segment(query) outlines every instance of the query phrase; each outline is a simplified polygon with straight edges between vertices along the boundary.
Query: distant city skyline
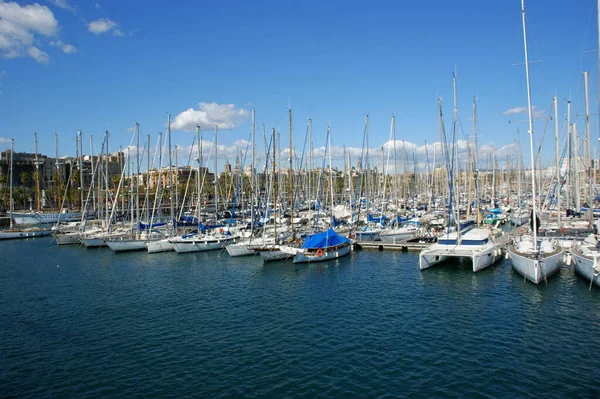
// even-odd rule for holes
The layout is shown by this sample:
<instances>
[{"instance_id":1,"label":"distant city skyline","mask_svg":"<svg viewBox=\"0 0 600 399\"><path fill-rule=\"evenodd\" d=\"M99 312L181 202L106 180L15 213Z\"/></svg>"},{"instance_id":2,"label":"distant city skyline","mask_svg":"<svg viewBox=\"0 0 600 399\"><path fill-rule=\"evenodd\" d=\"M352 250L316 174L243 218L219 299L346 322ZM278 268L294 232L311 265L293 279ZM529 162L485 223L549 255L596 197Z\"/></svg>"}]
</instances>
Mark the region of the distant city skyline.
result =
<instances>
[{"instance_id":1,"label":"distant city skyline","mask_svg":"<svg viewBox=\"0 0 600 399\"><path fill-rule=\"evenodd\" d=\"M196 125L203 127L204 146L211 143L215 123L219 128L220 169L246 148L250 132L252 108L256 110L257 149L263 151L263 123L268 137L273 127L282 134L282 148L287 147L289 106L293 111L294 145L298 154L303 147L308 117L313 120L313 140L316 156L323 156L327 124L331 123L333 160L340 165L344 147L355 163L362 150L365 113L370 116L370 150L375 157L389 147L391 114L396 114L396 139L405 141L408 158L423 162L427 151L431 162L433 144L439 141L437 98L441 96L446 134L451 136L453 107L452 73L458 76L459 140L473 139L471 131L472 101L477 98L478 141L482 158L496 150L500 165L507 155L516 156L517 128L524 162L528 162L529 152L520 1L488 2L467 1L422 3L414 2L304 2L286 5L278 2L206 4L180 0L167 6L152 2L86 2L71 0L0 1L0 151L8 148L15 137L15 151L32 153L37 130L40 152L54 157L54 131L59 135L59 156L74 156L76 131L83 130L84 153L89 154L89 136L93 135L96 153L107 129L111 132L110 152L129 147L134 123L140 122L143 143L150 133L153 152L160 132L166 132L167 112L172 113L173 145L178 145L182 156L188 154ZM527 0L526 5L530 52L536 147L542 142L544 167L554 163L554 124L548 121L552 95L558 95L562 145L565 137L566 100L571 98L573 119L583 140L585 129L583 71L590 71L591 136L596 154L598 145L598 85L596 0L580 0L573 2Z\"/></svg>"}]
</instances>

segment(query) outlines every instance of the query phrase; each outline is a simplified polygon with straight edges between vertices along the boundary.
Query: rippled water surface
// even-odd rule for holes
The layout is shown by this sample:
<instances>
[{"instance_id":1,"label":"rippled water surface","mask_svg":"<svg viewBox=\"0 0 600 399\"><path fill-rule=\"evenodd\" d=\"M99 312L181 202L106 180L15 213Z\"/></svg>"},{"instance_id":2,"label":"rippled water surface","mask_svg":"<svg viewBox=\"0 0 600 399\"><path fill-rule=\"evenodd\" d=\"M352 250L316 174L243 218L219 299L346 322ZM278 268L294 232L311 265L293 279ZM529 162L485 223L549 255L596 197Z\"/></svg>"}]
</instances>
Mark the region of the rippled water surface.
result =
<instances>
[{"instance_id":1,"label":"rippled water surface","mask_svg":"<svg viewBox=\"0 0 600 399\"><path fill-rule=\"evenodd\" d=\"M508 260L474 275L468 263L455 262L420 272L416 253L361 251L329 263L305 265L286 263L262 264L260 258L231 258L224 252L188 254L113 253L109 249L91 250L74 246L57 247L50 238L0 243L0 397L313 397L334 398L427 397L600 397L600 348L600 288L588 289L588 283L573 274L573 268L566 266L544 286L533 286L514 273Z\"/></svg>"}]
</instances>

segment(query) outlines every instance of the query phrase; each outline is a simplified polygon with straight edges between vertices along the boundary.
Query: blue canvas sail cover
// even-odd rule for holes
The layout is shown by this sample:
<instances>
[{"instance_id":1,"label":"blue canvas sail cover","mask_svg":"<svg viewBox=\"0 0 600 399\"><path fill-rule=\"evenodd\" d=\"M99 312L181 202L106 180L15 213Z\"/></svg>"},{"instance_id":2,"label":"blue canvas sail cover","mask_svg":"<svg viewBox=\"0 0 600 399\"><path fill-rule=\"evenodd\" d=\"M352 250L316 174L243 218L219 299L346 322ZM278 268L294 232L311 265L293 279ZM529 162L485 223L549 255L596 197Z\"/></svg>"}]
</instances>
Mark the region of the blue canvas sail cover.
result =
<instances>
[{"instance_id":1,"label":"blue canvas sail cover","mask_svg":"<svg viewBox=\"0 0 600 399\"><path fill-rule=\"evenodd\" d=\"M167 224L162 222L160 223L153 223L152 225L148 224L145 224L141 222L138 222L138 230L146 230L151 228L158 227L166 225Z\"/></svg>"},{"instance_id":2,"label":"blue canvas sail cover","mask_svg":"<svg viewBox=\"0 0 600 399\"><path fill-rule=\"evenodd\" d=\"M342 236L333 230L333 228L326 230L326 231L307 236L303 245L302 248L309 249L323 249L328 247L332 247L343 243L350 242L350 240Z\"/></svg>"}]
</instances>

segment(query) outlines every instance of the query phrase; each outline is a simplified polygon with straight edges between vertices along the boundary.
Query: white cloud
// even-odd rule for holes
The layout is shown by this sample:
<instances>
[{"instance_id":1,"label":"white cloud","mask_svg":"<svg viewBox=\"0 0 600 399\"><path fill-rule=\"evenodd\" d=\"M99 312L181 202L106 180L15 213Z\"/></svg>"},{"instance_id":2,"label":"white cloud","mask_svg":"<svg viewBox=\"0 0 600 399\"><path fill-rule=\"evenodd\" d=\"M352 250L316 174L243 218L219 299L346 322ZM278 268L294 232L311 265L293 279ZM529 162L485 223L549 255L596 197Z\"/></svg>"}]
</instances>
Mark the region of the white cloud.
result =
<instances>
[{"instance_id":1,"label":"white cloud","mask_svg":"<svg viewBox=\"0 0 600 399\"><path fill-rule=\"evenodd\" d=\"M214 128L216 124L220 130L225 130L232 129L238 126L247 119L250 115L248 111L240 108L236 108L234 104L221 104L200 102L197 110L191 108L182 112L174 118L171 126L173 130L195 131L196 126L209 130Z\"/></svg>"},{"instance_id":2,"label":"white cloud","mask_svg":"<svg viewBox=\"0 0 600 399\"><path fill-rule=\"evenodd\" d=\"M101 18L90 22L87 26L89 31L97 35L98 35L112 31L115 36L122 36L123 34L119 29L119 25L115 22L107 18Z\"/></svg>"},{"instance_id":3,"label":"white cloud","mask_svg":"<svg viewBox=\"0 0 600 399\"><path fill-rule=\"evenodd\" d=\"M11 141L11 139L10 138L2 137L0 135L0 143L10 143Z\"/></svg>"},{"instance_id":4,"label":"white cloud","mask_svg":"<svg viewBox=\"0 0 600 399\"><path fill-rule=\"evenodd\" d=\"M64 43L60 40L55 40L57 41L51 41L49 45L54 46L60 48L64 53L69 54L74 53L78 51L76 47L70 44L66 44Z\"/></svg>"},{"instance_id":5,"label":"white cloud","mask_svg":"<svg viewBox=\"0 0 600 399\"><path fill-rule=\"evenodd\" d=\"M75 7L71 6L67 0L48 0L50 3L58 7L69 11L74 13L76 11Z\"/></svg>"},{"instance_id":6,"label":"white cloud","mask_svg":"<svg viewBox=\"0 0 600 399\"><path fill-rule=\"evenodd\" d=\"M50 56L45 52L34 46L32 46L27 48L27 53L38 62L41 63L45 64L49 63L50 59Z\"/></svg>"},{"instance_id":7,"label":"white cloud","mask_svg":"<svg viewBox=\"0 0 600 399\"><path fill-rule=\"evenodd\" d=\"M37 37L55 37L61 29L52 12L48 7L35 3L31 5L22 6L15 2L4 2L0 1L0 54L6 58L13 58L28 55L41 63L48 63L50 59L49 55L33 45Z\"/></svg>"},{"instance_id":8,"label":"white cloud","mask_svg":"<svg viewBox=\"0 0 600 399\"><path fill-rule=\"evenodd\" d=\"M523 113L527 111L527 107L515 107L504 111L503 114L506 115L513 115Z\"/></svg>"},{"instance_id":9,"label":"white cloud","mask_svg":"<svg viewBox=\"0 0 600 399\"><path fill-rule=\"evenodd\" d=\"M527 113L528 109L527 107L514 107L504 111L503 114L508 116L522 114ZM541 110L536 107L537 106L532 106L532 110L533 118L544 118L547 116L545 110Z\"/></svg>"}]
</instances>

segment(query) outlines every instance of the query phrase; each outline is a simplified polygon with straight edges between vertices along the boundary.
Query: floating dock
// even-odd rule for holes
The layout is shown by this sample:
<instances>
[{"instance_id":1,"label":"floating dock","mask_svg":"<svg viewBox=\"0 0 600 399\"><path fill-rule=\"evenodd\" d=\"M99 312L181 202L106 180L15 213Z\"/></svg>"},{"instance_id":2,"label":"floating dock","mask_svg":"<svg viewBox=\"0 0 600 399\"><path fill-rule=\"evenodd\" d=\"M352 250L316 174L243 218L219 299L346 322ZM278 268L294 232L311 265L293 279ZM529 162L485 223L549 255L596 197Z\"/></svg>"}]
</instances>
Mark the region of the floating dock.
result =
<instances>
[{"instance_id":1,"label":"floating dock","mask_svg":"<svg viewBox=\"0 0 600 399\"><path fill-rule=\"evenodd\" d=\"M432 243L423 242L419 242L401 241L395 243L391 243L380 241L362 241L354 243L354 249L360 249L377 250L381 251L386 250L394 250L406 252L409 251L420 251L430 246Z\"/></svg>"}]
</instances>

